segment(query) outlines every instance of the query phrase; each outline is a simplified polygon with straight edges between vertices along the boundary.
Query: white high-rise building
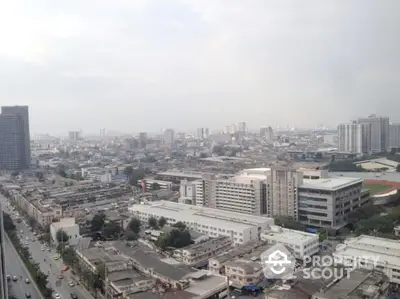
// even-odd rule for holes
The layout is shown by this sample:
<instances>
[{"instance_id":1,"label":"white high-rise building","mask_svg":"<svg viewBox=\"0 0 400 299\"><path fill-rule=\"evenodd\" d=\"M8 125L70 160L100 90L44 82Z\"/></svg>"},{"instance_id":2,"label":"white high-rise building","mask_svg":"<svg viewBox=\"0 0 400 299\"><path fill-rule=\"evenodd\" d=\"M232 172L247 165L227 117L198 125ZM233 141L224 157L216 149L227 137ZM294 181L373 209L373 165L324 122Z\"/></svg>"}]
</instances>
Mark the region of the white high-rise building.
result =
<instances>
[{"instance_id":1,"label":"white high-rise building","mask_svg":"<svg viewBox=\"0 0 400 299\"><path fill-rule=\"evenodd\" d=\"M175 137L175 133L174 130L170 129L166 129L164 133L164 140L165 144L172 145L174 142Z\"/></svg>"},{"instance_id":2,"label":"white high-rise building","mask_svg":"<svg viewBox=\"0 0 400 299\"><path fill-rule=\"evenodd\" d=\"M358 119L358 124L370 124L371 144L371 152L381 152L386 151L389 147L389 117L384 117L373 115L371 115L367 118L362 118Z\"/></svg>"},{"instance_id":3,"label":"white high-rise building","mask_svg":"<svg viewBox=\"0 0 400 299\"><path fill-rule=\"evenodd\" d=\"M371 125L367 123L360 124L354 121L351 123L347 123L339 124L338 129L339 151L352 153L363 154L368 154L371 150Z\"/></svg>"},{"instance_id":4,"label":"white high-rise building","mask_svg":"<svg viewBox=\"0 0 400 299\"><path fill-rule=\"evenodd\" d=\"M390 124L389 131L389 147L392 148L399 148L400 146L400 123L392 123L394 124Z\"/></svg>"},{"instance_id":5,"label":"white high-rise building","mask_svg":"<svg viewBox=\"0 0 400 299\"><path fill-rule=\"evenodd\" d=\"M239 122L238 127L238 131L241 133L245 133L247 131L247 127L246 122Z\"/></svg>"},{"instance_id":6,"label":"white high-rise building","mask_svg":"<svg viewBox=\"0 0 400 299\"><path fill-rule=\"evenodd\" d=\"M197 131L197 138L200 139L207 139L209 136L209 129L207 128L198 128Z\"/></svg>"}]
</instances>

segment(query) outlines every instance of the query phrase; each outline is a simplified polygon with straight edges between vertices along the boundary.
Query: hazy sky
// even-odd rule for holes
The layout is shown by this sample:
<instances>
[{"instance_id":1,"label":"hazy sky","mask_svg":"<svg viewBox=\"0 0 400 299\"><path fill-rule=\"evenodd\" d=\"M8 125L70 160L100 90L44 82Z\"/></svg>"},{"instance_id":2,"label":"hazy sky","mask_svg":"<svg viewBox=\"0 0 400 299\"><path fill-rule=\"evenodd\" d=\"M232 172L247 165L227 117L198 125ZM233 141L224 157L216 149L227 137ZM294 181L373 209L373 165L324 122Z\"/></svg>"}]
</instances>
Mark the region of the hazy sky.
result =
<instances>
[{"instance_id":1,"label":"hazy sky","mask_svg":"<svg viewBox=\"0 0 400 299\"><path fill-rule=\"evenodd\" d=\"M80 129L87 132L98 132L100 128L129 132L146 131L154 132L169 127L178 130L192 130L198 127L221 129L228 124L246 120L249 127L254 129L264 125L314 126L320 123L331 125L374 112L400 121L400 0L274 0L107 0L70 0L66 1L44 0L3 0L0 5L0 104L5 105L30 105L31 132L65 133L69 130Z\"/></svg>"}]
</instances>

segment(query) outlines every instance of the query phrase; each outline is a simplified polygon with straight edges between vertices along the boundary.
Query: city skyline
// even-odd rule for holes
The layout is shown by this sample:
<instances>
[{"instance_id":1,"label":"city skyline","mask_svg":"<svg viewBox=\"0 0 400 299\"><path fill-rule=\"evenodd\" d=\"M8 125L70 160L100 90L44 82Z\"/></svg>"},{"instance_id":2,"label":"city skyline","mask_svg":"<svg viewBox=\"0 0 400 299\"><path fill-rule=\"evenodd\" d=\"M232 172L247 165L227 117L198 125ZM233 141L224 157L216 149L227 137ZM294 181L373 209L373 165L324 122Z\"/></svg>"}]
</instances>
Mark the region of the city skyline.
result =
<instances>
[{"instance_id":1,"label":"city skyline","mask_svg":"<svg viewBox=\"0 0 400 299\"><path fill-rule=\"evenodd\" d=\"M160 127L192 131L204 126L214 129L221 128L235 120L246 120L250 129L266 125L275 127L293 123L297 127L312 127L317 123L326 122L330 126L374 112L400 121L400 116L397 108L399 63L397 57L400 43L397 33L399 2L386 0L385 5L375 1L331 2L309 1L299 4L295 1L195 1L124 1L117 3L94 1L55 3L44 0L33 3L22 1L5 3L0 15L3 46L0 50L0 96L3 105L28 105L31 110L31 131L60 134L77 127L87 132L98 132L99 128L129 132L140 131L158 132Z\"/></svg>"}]
</instances>

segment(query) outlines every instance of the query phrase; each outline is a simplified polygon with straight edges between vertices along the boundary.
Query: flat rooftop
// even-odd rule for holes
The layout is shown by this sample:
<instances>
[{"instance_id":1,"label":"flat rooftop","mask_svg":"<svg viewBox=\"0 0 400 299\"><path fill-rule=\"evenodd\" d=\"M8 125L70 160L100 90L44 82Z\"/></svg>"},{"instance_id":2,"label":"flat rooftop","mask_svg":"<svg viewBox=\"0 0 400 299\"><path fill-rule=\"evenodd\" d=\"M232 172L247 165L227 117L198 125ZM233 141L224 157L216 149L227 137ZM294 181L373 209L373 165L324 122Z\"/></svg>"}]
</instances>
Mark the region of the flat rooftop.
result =
<instances>
[{"instance_id":1,"label":"flat rooftop","mask_svg":"<svg viewBox=\"0 0 400 299\"><path fill-rule=\"evenodd\" d=\"M160 201L153 204L140 204L129 207L129 210L133 212L137 211L143 213L161 215L168 218L176 219L182 221L194 222L218 226L222 227L223 226L231 228L235 227L239 229L243 229L264 224L274 225L274 219L266 217L250 215L232 212L183 204L166 201Z\"/></svg>"},{"instance_id":2,"label":"flat rooftop","mask_svg":"<svg viewBox=\"0 0 400 299\"><path fill-rule=\"evenodd\" d=\"M203 177L203 174L199 172L185 172L171 171L168 171L164 172L160 172L156 174L162 176L168 176L179 177L186 178L184 177L200 179Z\"/></svg>"},{"instance_id":3,"label":"flat rooftop","mask_svg":"<svg viewBox=\"0 0 400 299\"><path fill-rule=\"evenodd\" d=\"M361 235L361 236L354 238L349 239L345 241L345 244L339 244L336 248L334 255L349 256L365 257L378 258L378 263L386 263L391 265L396 266L400 269L400 243L396 240L392 240L388 239L369 236L365 235Z\"/></svg>"},{"instance_id":4,"label":"flat rooftop","mask_svg":"<svg viewBox=\"0 0 400 299\"><path fill-rule=\"evenodd\" d=\"M303 180L303 184L298 187L302 188L315 189L333 191L337 190L354 185L355 184L364 182L363 181L363 180L359 178L343 177L336 177L334 178L312 179L305 179Z\"/></svg>"},{"instance_id":5,"label":"flat rooftop","mask_svg":"<svg viewBox=\"0 0 400 299\"><path fill-rule=\"evenodd\" d=\"M282 242L293 243L301 243L309 241L313 241L311 240L316 239L318 240L318 235L306 232L282 228L280 228L280 231L272 230L267 230L263 232L263 234L268 235L268 239L274 240L278 240Z\"/></svg>"}]
</instances>

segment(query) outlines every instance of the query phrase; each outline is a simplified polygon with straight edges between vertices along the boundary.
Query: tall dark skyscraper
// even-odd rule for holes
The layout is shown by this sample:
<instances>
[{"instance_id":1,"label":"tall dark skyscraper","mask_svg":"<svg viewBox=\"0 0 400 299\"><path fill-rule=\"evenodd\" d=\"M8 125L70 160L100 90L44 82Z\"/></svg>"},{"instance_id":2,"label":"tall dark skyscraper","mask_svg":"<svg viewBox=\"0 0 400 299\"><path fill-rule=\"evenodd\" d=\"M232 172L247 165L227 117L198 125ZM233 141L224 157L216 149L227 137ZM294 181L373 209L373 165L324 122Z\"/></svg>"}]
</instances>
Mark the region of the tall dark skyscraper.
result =
<instances>
[{"instance_id":1,"label":"tall dark skyscraper","mask_svg":"<svg viewBox=\"0 0 400 299\"><path fill-rule=\"evenodd\" d=\"M1 106L0 123L0 169L13 170L20 170L29 168L31 164L30 135L29 126L29 115L28 106Z\"/></svg>"}]
</instances>

